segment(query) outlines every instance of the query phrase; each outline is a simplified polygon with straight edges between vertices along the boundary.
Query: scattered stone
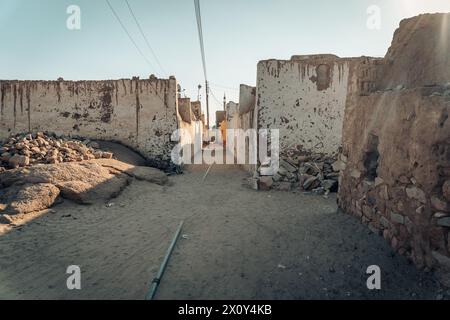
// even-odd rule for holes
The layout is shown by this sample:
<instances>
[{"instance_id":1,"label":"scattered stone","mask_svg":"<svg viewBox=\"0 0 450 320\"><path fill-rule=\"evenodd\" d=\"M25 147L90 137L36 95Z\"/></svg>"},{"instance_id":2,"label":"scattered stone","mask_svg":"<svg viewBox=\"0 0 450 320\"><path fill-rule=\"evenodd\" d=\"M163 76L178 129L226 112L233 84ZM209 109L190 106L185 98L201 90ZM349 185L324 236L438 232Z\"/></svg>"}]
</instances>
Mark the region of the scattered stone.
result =
<instances>
[{"instance_id":1,"label":"scattered stone","mask_svg":"<svg viewBox=\"0 0 450 320\"><path fill-rule=\"evenodd\" d=\"M0 157L0 161L5 162L9 162L10 157L11 159L11 154L9 152L6 152L2 153Z\"/></svg>"},{"instance_id":2,"label":"scattered stone","mask_svg":"<svg viewBox=\"0 0 450 320\"><path fill-rule=\"evenodd\" d=\"M77 162L85 160L98 159L102 158L109 159L113 158L112 152L104 152L97 150L100 144L87 140L82 141L74 139L64 139L60 136L53 134L46 134L39 132L35 134L20 134L10 138L0 146L0 172L9 169L24 167L31 165L44 164L55 164L65 162Z\"/></svg>"},{"instance_id":3,"label":"scattered stone","mask_svg":"<svg viewBox=\"0 0 450 320\"><path fill-rule=\"evenodd\" d=\"M435 196L431 197L431 204L433 209L438 211L445 212L450 212L450 210L449 206L447 202L442 200Z\"/></svg>"},{"instance_id":4,"label":"scattered stone","mask_svg":"<svg viewBox=\"0 0 450 320\"><path fill-rule=\"evenodd\" d=\"M305 190L309 190L314 188L318 186L320 183L320 182L316 176L312 176L308 178L304 181L303 187Z\"/></svg>"},{"instance_id":5,"label":"scattered stone","mask_svg":"<svg viewBox=\"0 0 450 320\"><path fill-rule=\"evenodd\" d=\"M259 189L263 191L267 191L271 189L273 185L273 181L272 177L268 176L264 176L259 178Z\"/></svg>"},{"instance_id":6,"label":"scattered stone","mask_svg":"<svg viewBox=\"0 0 450 320\"><path fill-rule=\"evenodd\" d=\"M10 158L8 162L10 167L14 168L23 167L29 165L30 161L29 157L27 156L16 154Z\"/></svg>"},{"instance_id":7,"label":"scattered stone","mask_svg":"<svg viewBox=\"0 0 450 320\"><path fill-rule=\"evenodd\" d=\"M380 224L385 228L390 228L391 226L391 225L388 219L386 219L383 215L380 219Z\"/></svg>"},{"instance_id":8,"label":"scattered stone","mask_svg":"<svg viewBox=\"0 0 450 320\"><path fill-rule=\"evenodd\" d=\"M0 217L0 224L12 224L13 222L12 218L8 215L6 214L1 214Z\"/></svg>"},{"instance_id":9,"label":"scattered stone","mask_svg":"<svg viewBox=\"0 0 450 320\"><path fill-rule=\"evenodd\" d=\"M416 213L420 215L421 214L423 214L425 210L425 206L422 206L418 207L415 211Z\"/></svg>"},{"instance_id":10,"label":"scattered stone","mask_svg":"<svg viewBox=\"0 0 450 320\"><path fill-rule=\"evenodd\" d=\"M359 179L361 176L361 172L359 170L353 169L352 168L350 175L352 178Z\"/></svg>"},{"instance_id":11,"label":"scattered stone","mask_svg":"<svg viewBox=\"0 0 450 320\"><path fill-rule=\"evenodd\" d=\"M420 189L416 187L409 187L411 188L406 188L406 193L409 198L417 200L422 203L426 203L426 196L424 192Z\"/></svg>"},{"instance_id":12,"label":"scattered stone","mask_svg":"<svg viewBox=\"0 0 450 320\"><path fill-rule=\"evenodd\" d=\"M96 142L90 142L89 141L88 146L94 149L99 149L100 147L100 145Z\"/></svg>"},{"instance_id":13,"label":"scattered stone","mask_svg":"<svg viewBox=\"0 0 450 320\"><path fill-rule=\"evenodd\" d=\"M440 218L447 217L448 215L448 214L440 212L436 212L433 216L438 219Z\"/></svg>"},{"instance_id":14,"label":"scattered stone","mask_svg":"<svg viewBox=\"0 0 450 320\"><path fill-rule=\"evenodd\" d=\"M391 212L391 220L395 222L396 223L400 224L404 224L405 220L404 222L404 216L401 215L393 212L392 214Z\"/></svg>"},{"instance_id":15,"label":"scattered stone","mask_svg":"<svg viewBox=\"0 0 450 320\"><path fill-rule=\"evenodd\" d=\"M284 182L280 183L279 187L278 187L280 191L291 191L292 185L290 182Z\"/></svg>"},{"instance_id":16,"label":"scattered stone","mask_svg":"<svg viewBox=\"0 0 450 320\"><path fill-rule=\"evenodd\" d=\"M283 178L282 176L277 173L278 174L275 174L272 178L272 179L274 182L278 182L282 180Z\"/></svg>"},{"instance_id":17,"label":"scattered stone","mask_svg":"<svg viewBox=\"0 0 450 320\"><path fill-rule=\"evenodd\" d=\"M113 157L113 153L109 152L103 152L102 154L102 158L107 159L112 159Z\"/></svg>"},{"instance_id":18,"label":"scattered stone","mask_svg":"<svg viewBox=\"0 0 450 320\"><path fill-rule=\"evenodd\" d=\"M331 190L329 191L336 192L337 190L338 182L336 180L326 179L321 182L321 186L326 190Z\"/></svg>"},{"instance_id":19,"label":"scattered stone","mask_svg":"<svg viewBox=\"0 0 450 320\"><path fill-rule=\"evenodd\" d=\"M442 217L437 220L437 225L444 227L449 227L450 229L450 217Z\"/></svg>"},{"instance_id":20,"label":"scattered stone","mask_svg":"<svg viewBox=\"0 0 450 320\"><path fill-rule=\"evenodd\" d=\"M280 162L280 166L286 170L287 171L291 173L297 172L298 170L299 169L292 164L285 160L281 159Z\"/></svg>"},{"instance_id":21,"label":"scattered stone","mask_svg":"<svg viewBox=\"0 0 450 320\"><path fill-rule=\"evenodd\" d=\"M448 180L443 184L442 191L444 196L447 201L450 201L450 180Z\"/></svg>"},{"instance_id":22,"label":"scattered stone","mask_svg":"<svg viewBox=\"0 0 450 320\"><path fill-rule=\"evenodd\" d=\"M263 181L263 188L270 185L270 188L277 188L280 190L292 190L292 187L299 186L301 190L310 191L321 194L328 194L331 192L337 192L339 180L339 171L336 164L333 169L333 164L337 163L337 156L329 156L321 154L312 154L311 152L302 150L298 147L286 150L280 157L280 166L278 172L272 176L272 181L267 180ZM261 176L265 176L261 171ZM346 164L341 161L342 165Z\"/></svg>"},{"instance_id":23,"label":"scattered stone","mask_svg":"<svg viewBox=\"0 0 450 320\"><path fill-rule=\"evenodd\" d=\"M343 161L339 160L335 162L332 165L333 170L337 172L338 172L342 171L346 169L346 165Z\"/></svg>"},{"instance_id":24,"label":"scattered stone","mask_svg":"<svg viewBox=\"0 0 450 320\"><path fill-rule=\"evenodd\" d=\"M382 178L378 177L375 178L374 187L377 187L383 184L384 182L384 180Z\"/></svg>"},{"instance_id":25,"label":"scattered stone","mask_svg":"<svg viewBox=\"0 0 450 320\"><path fill-rule=\"evenodd\" d=\"M370 206L364 205L363 205L362 209L363 215L367 217L368 218L372 218L373 214L373 210Z\"/></svg>"},{"instance_id":26,"label":"scattered stone","mask_svg":"<svg viewBox=\"0 0 450 320\"><path fill-rule=\"evenodd\" d=\"M432 251L432 255L435 260L439 263L439 265L444 267L448 269L450 269L450 257L444 255L436 251Z\"/></svg>"},{"instance_id":27,"label":"scattered stone","mask_svg":"<svg viewBox=\"0 0 450 320\"><path fill-rule=\"evenodd\" d=\"M382 185L380 189L380 195L382 199L387 201L388 199L389 201L389 195L388 186L386 185Z\"/></svg>"}]
</instances>

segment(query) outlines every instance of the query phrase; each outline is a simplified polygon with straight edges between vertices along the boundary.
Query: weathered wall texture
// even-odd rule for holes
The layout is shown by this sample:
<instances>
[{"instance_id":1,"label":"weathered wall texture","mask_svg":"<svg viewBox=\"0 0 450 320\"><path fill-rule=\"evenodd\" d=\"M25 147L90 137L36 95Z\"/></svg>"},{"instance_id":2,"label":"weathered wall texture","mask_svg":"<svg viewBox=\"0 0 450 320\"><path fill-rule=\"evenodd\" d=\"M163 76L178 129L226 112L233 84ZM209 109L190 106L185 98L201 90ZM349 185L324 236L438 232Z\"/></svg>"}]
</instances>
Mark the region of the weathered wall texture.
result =
<instances>
[{"instance_id":1,"label":"weathered wall texture","mask_svg":"<svg viewBox=\"0 0 450 320\"><path fill-rule=\"evenodd\" d=\"M227 124L226 128L229 129L237 129L241 128L240 123L239 104L231 101L227 103L226 108L226 118Z\"/></svg>"},{"instance_id":2,"label":"weathered wall texture","mask_svg":"<svg viewBox=\"0 0 450 320\"><path fill-rule=\"evenodd\" d=\"M179 98L178 101L178 113L182 121L189 123L190 123L194 120L195 120L192 110L190 98Z\"/></svg>"},{"instance_id":3,"label":"weathered wall texture","mask_svg":"<svg viewBox=\"0 0 450 320\"><path fill-rule=\"evenodd\" d=\"M200 148L203 137L203 124L201 119L197 119L196 115L201 114L201 104L198 102L191 102L189 98L178 98L178 124L181 134L179 142L182 146L188 145L192 148L195 142L195 139L199 139ZM193 148L191 154L193 154Z\"/></svg>"},{"instance_id":4,"label":"weathered wall texture","mask_svg":"<svg viewBox=\"0 0 450 320\"><path fill-rule=\"evenodd\" d=\"M226 120L226 111L216 111L216 127L219 128L221 123L222 122Z\"/></svg>"},{"instance_id":5,"label":"weathered wall texture","mask_svg":"<svg viewBox=\"0 0 450 320\"><path fill-rule=\"evenodd\" d=\"M398 86L406 88L413 88L421 86L431 86L449 82L450 48L450 14L446 14L426 14L413 18L403 20L394 35L393 42L385 58L386 62L384 69L382 70L383 78L380 82L379 89L394 89Z\"/></svg>"},{"instance_id":6,"label":"weathered wall texture","mask_svg":"<svg viewBox=\"0 0 450 320\"><path fill-rule=\"evenodd\" d=\"M257 126L255 114L256 98L256 87L240 84L239 109L239 127L245 131L249 129L256 129ZM243 165L244 169L251 173L256 173L257 166L254 164L247 164Z\"/></svg>"},{"instance_id":7,"label":"weathered wall texture","mask_svg":"<svg viewBox=\"0 0 450 320\"><path fill-rule=\"evenodd\" d=\"M338 152L341 142L344 111L348 89L349 72L352 59L341 59L334 56L325 55L321 56L295 56L290 61L268 60L259 62L257 68L257 92L258 128L280 129L280 152L301 145L303 150L332 155Z\"/></svg>"},{"instance_id":8,"label":"weathered wall texture","mask_svg":"<svg viewBox=\"0 0 450 320\"><path fill-rule=\"evenodd\" d=\"M450 14L445 15L425 15L403 21L395 34L392 46L387 54L385 63L377 65L376 92L352 95L348 98L345 114L343 138L342 168L339 195L339 204L345 211L357 216L375 232L380 233L389 241L394 249L410 258L421 268L432 268L437 266L450 275L450 119L450 64L448 46L446 55L435 55L442 50L443 40L447 47L450 42L450 24L443 23L450 20Z\"/></svg>"},{"instance_id":9,"label":"weathered wall texture","mask_svg":"<svg viewBox=\"0 0 450 320\"><path fill-rule=\"evenodd\" d=\"M243 84L240 85L239 106L239 112L241 115L252 111L255 109L256 101L256 87L250 86Z\"/></svg>"},{"instance_id":10,"label":"weathered wall texture","mask_svg":"<svg viewBox=\"0 0 450 320\"><path fill-rule=\"evenodd\" d=\"M136 79L138 78L104 81L0 81L0 138L5 138L11 134L32 131L48 131L66 135L77 135L92 139L111 140L117 141L129 146L140 152L149 159L162 160L170 160L170 152L173 145L170 140L172 132L177 129L177 82L173 77L169 80L163 80L154 78L143 80Z\"/></svg>"}]
</instances>

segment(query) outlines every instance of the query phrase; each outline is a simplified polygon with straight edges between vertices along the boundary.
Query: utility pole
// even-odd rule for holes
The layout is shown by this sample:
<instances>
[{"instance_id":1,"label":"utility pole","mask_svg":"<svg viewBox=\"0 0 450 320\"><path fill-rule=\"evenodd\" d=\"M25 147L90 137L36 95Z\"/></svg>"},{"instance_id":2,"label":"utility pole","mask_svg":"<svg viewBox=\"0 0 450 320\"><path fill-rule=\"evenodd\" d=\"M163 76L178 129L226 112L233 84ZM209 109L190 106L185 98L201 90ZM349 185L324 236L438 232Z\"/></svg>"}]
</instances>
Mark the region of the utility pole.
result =
<instances>
[{"instance_id":1,"label":"utility pole","mask_svg":"<svg viewBox=\"0 0 450 320\"><path fill-rule=\"evenodd\" d=\"M211 128L210 127L210 123L209 110L209 84L207 80L205 81L206 85L206 101L207 117L207 129Z\"/></svg>"},{"instance_id":2,"label":"utility pole","mask_svg":"<svg viewBox=\"0 0 450 320\"><path fill-rule=\"evenodd\" d=\"M226 111L226 93L224 93L223 104L223 111Z\"/></svg>"}]
</instances>

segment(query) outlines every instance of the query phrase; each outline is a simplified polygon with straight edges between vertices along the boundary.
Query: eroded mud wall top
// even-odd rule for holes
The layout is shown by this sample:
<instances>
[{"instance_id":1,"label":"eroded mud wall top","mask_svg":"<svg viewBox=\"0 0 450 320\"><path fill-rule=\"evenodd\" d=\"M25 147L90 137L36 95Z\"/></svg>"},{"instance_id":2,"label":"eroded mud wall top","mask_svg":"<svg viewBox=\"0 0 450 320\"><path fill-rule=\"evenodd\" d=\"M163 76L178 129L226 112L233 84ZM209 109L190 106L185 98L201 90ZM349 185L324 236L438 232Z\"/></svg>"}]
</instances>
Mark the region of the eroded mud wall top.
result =
<instances>
[{"instance_id":1,"label":"eroded mud wall top","mask_svg":"<svg viewBox=\"0 0 450 320\"><path fill-rule=\"evenodd\" d=\"M177 84L175 79L165 80L153 78L146 80L132 79L101 81L0 81L0 138L5 138L14 133L34 131L50 131L58 134L83 136L89 138L119 141L134 148L149 158L165 158L170 157L170 135L177 127Z\"/></svg>"},{"instance_id":2,"label":"eroded mud wall top","mask_svg":"<svg viewBox=\"0 0 450 320\"><path fill-rule=\"evenodd\" d=\"M249 112L254 110L256 103L256 87L249 86L244 84L240 84L239 105L239 111L240 115L242 115Z\"/></svg>"},{"instance_id":3,"label":"eroded mud wall top","mask_svg":"<svg viewBox=\"0 0 450 320\"><path fill-rule=\"evenodd\" d=\"M450 13L443 14L425 14L412 18L403 20L394 35L392 44L385 58L386 62L383 72L383 77L379 84L379 89L394 89L399 86L406 88L446 84L450 82Z\"/></svg>"}]
</instances>

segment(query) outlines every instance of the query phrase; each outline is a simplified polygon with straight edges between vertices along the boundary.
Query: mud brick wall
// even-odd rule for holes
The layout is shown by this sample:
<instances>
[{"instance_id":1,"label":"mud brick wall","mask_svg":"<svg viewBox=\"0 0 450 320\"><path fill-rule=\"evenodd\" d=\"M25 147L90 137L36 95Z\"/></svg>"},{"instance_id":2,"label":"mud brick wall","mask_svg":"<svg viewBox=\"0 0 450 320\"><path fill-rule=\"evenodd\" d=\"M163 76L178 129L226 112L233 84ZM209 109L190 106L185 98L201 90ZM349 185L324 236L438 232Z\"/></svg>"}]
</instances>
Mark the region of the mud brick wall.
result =
<instances>
[{"instance_id":1,"label":"mud brick wall","mask_svg":"<svg viewBox=\"0 0 450 320\"><path fill-rule=\"evenodd\" d=\"M239 107L239 126L242 130L246 131L250 129L256 129L257 126L256 121L255 113L256 99L256 87L240 84ZM255 174L257 166L254 164L247 164L242 167L250 173Z\"/></svg>"},{"instance_id":2,"label":"mud brick wall","mask_svg":"<svg viewBox=\"0 0 450 320\"><path fill-rule=\"evenodd\" d=\"M226 113L227 129L237 129L241 128L240 125L240 121L239 104L232 101L231 101L227 103L226 108Z\"/></svg>"},{"instance_id":3,"label":"mud brick wall","mask_svg":"<svg viewBox=\"0 0 450 320\"><path fill-rule=\"evenodd\" d=\"M168 80L152 78L146 80L130 79L99 81L0 81L0 140L14 133L44 131L54 132L63 135L74 135L94 139L118 141L131 147L150 159L166 161L170 159L170 154L173 144L170 140L172 132L177 129L177 83L174 77Z\"/></svg>"},{"instance_id":4,"label":"mud brick wall","mask_svg":"<svg viewBox=\"0 0 450 320\"><path fill-rule=\"evenodd\" d=\"M192 157L194 156L194 144L198 138L197 142L201 149L201 144L203 140L203 123L199 118L198 121L196 115L201 114L201 105L199 101L191 102L189 98L178 98L178 125L180 130L179 143L183 148L190 148ZM191 159L191 163L193 163L193 159Z\"/></svg>"},{"instance_id":5,"label":"mud brick wall","mask_svg":"<svg viewBox=\"0 0 450 320\"><path fill-rule=\"evenodd\" d=\"M440 52L442 45L441 41L444 36L450 40L450 25L442 31L443 22L450 17L437 14L420 16L402 22L384 62L377 69L378 78L374 85L376 91L350 95L346 105L343 134L343 151L341 157L342 168L338 201L343 210L358 217L374 232L382 234L397 252L408 257L420 268L436 268L445 274L444 281L450 286L450 181L450 59L434 53ZM442 66L434 73L430 73L430 66Z\"/></svg>"},{"instance_id":6,"label":"mud brick wall","mask_svg":"<svg viewBox=\"0 0 450 320\"><path fill-rule=\"evenodd\" d=\"M317 153L336 154L341 146L343 120L352 59L343 59L330 55L322 55L320 56L294 56L290 61L278 60L268 60L259 62L257 68L257 96L258 128L280 129L280 152L300 145L302 149Z\"/></svg>"}]
</instances>

